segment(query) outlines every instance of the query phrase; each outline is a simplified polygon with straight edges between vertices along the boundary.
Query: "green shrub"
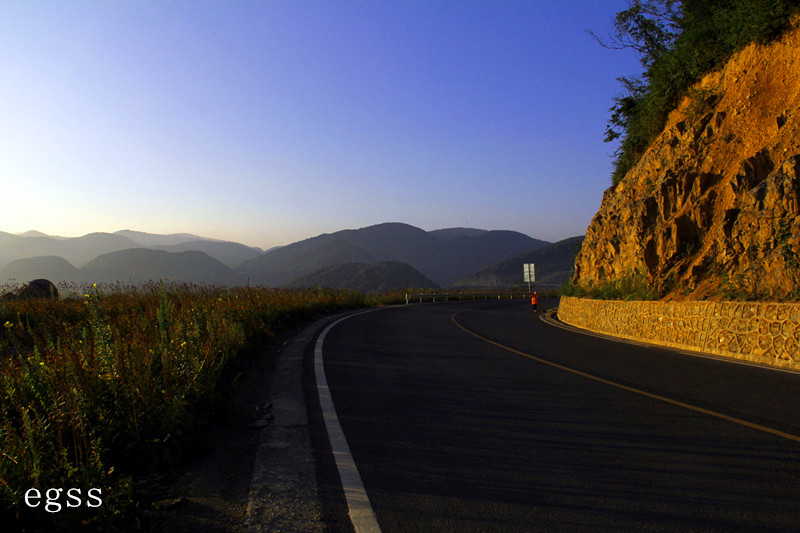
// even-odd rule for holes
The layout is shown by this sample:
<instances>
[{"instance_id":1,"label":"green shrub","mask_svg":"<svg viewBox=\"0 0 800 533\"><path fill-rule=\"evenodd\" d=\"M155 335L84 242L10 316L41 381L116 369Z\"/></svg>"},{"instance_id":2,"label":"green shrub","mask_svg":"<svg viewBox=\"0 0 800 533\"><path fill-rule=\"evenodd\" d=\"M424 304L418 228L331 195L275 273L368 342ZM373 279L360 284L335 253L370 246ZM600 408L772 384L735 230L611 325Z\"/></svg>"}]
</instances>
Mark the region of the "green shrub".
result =
<instances>
[{"instance_id":1,"label":"green shrub","mask_svg":"<svg viewBox=\"0 0 800 533\"><path fill-rule=\"evenodd\" d=\"M698 0L678 2L674 0L630 0L628 8L618 13L615 21L616 35L612 47L633 48L639 53L644 70L641 78L620 78L625 93L615 98L606 132L606 141L622 140L615 156L612 183L617 184L635 164L663 128L668 115L701 77L724 63L734 52L752 42L766 43L780 36L789 27L790 17L800 9L800 0Z\"/></svg>"},{"instance_id":2,"label":"green shrub","mask_svg":"<svg viewBox=\"0 0 800 533\"><path fill-rule=\"evenodd\" d=\"M585 285L575 285L570 281L559 289L559 296L569 296L608 300L624 300L628 301L655 300L661 298L661 292L652 285L647 275L639 270L635 270L618 279Z\"/></svg>"}]
</instances>

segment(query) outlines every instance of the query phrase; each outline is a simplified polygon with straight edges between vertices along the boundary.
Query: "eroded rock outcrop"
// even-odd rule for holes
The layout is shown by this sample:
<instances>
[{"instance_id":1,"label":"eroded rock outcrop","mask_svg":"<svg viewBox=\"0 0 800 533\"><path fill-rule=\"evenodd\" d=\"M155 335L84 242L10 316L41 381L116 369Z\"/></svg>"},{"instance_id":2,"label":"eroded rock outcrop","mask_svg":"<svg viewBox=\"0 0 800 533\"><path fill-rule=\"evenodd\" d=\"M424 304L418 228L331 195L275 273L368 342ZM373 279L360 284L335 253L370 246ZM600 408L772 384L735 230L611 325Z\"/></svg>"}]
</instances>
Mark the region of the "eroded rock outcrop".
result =
<instances>
[{"instance_id":1,"label":"eroded rock outcrop","mask_svg":"<svg viewBox=\"0 0 800 533\"><path fill-rule=\"evenodd\" d=\"M800 27L770 45L751 45L733 56L724 68L703 78L670 116L664 130L625 178L605 192L600 210L592 221L576 263L574 283L581 286L600 285L636 276L642 277L667 298L731 297L737 294L760 297L800 299Z\"/></svg>"}]
</instances>

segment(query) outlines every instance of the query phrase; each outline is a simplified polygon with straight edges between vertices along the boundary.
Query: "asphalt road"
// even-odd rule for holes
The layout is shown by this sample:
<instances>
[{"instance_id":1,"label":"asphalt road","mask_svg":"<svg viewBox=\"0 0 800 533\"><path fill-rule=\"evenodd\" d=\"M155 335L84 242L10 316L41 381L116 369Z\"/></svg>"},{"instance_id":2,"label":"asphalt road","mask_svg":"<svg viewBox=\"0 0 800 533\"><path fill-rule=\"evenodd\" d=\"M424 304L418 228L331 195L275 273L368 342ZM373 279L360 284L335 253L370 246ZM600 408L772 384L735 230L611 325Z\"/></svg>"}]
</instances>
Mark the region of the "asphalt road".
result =
<instances>
[{"instance_id":1,"label":"asphalt road","mask_svg":"<svg viewBox=\"0 0 800 533\"><path fill-rule=\"evenodd\" d=\"M500 301L413 305L375 311L348 318L328 331L323 344L325 375L341 426L382 532L461 531L799 531L800 519L800 375L607 340L568 331L544 323L525 301ZM329 531L353 530L312 379L313 365L306 364L306 386L323 511Z\"/></svg>"}]
</instances>

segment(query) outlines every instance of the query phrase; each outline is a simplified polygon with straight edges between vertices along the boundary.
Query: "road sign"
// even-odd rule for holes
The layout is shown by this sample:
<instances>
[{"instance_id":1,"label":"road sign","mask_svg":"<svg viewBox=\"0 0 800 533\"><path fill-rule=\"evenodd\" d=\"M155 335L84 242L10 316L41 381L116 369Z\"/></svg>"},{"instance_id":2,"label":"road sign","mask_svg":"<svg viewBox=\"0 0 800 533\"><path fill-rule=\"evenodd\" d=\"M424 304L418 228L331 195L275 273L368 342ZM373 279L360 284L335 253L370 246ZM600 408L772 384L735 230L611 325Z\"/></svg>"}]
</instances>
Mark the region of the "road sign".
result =
<instances>
[{"instance_id":1,"label":"road sign","mask_svg":"<svg viewBox=\"0 0 800 533\"><path fill-rule=\"evenodd\" d=\"M535 275L534 262L529 264L523 264L524 270L524 281L530 283L535 281Z\"/></svg>"},{"instance_id":2,"label":"road sign","mask_svg":"<svg viewBox=\"0 0 800 533\"><path fill-rule=\"evenodd\" d=\"M535 275L534 263L533 263L523 265L524 269L524 281L528 283L529 293L531 290L531 283L535 283Z\"/></svg>"}]
</instances>

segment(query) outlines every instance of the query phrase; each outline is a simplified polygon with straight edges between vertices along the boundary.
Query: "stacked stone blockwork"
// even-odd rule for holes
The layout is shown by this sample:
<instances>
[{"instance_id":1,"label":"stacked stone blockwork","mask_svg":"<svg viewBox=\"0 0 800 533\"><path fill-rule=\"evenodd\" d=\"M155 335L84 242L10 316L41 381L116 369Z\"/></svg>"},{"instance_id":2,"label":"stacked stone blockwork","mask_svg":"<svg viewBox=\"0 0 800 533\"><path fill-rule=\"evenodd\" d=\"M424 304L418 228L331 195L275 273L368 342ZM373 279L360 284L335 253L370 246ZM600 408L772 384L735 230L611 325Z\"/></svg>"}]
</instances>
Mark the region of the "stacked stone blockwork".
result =
<instances>
[{"instance_id":1,"label":"stacked stone blockwork","mask_svg":"<svg viewBox=\"0 0 800 533\"><path fill-rule=\"evenodd\" d=\"M697 351L800 370L800 304L789 303L735 302L693 301L689 302L670 302L652 301L632 302L596 300L562 297L558 312L559 319L568 324L595 332L661 345Z\"/></svg>"}]
</instances>

